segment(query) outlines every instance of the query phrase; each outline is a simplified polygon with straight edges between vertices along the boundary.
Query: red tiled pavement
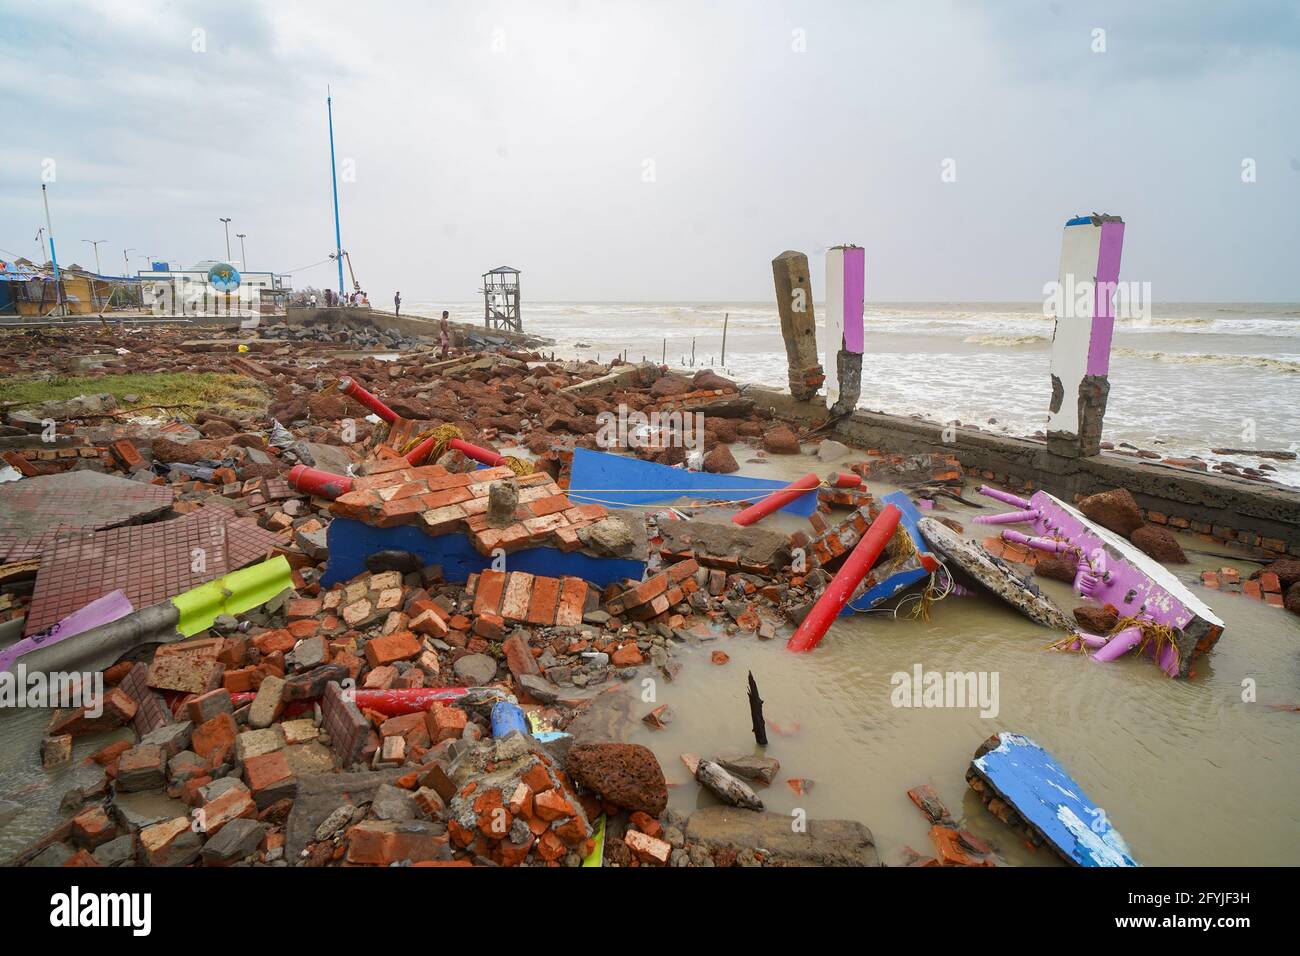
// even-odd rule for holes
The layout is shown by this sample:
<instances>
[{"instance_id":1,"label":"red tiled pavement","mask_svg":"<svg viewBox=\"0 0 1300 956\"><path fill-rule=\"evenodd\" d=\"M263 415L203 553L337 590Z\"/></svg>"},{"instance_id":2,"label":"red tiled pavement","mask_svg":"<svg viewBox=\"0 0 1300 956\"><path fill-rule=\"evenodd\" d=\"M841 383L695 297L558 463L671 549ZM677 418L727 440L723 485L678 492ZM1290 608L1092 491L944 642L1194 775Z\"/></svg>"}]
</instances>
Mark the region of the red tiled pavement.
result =
<instances>
[{"instance_id":1,"label":"red tiled pavement","mask_svg":"<svg viewBox=\"0 0 1300 956\"><path fill-rule=\"evenodd\" d=\"M0 562L22 561L40 556L54 539L67 533L113 527L165 510L174 500L173 488L87 471L45 476L0 484Z\"/></svg>"},{"instance_id":2,"label":"red tiled pavement","mask_svg":"<svg viewBox=\"0 0 1300 956\"><path fill-rule=\"evenodd\" d=\"M64 534L43 552L25 630L30 636L107 593L121 588L137 609L160 602L262 558L278 540L275 535L258 527L254 519L236 519L227 511L203 509L177 519L95 532ZM202 566L196 562L195 549L204 550Z\"/></svg>"}]
</instances>

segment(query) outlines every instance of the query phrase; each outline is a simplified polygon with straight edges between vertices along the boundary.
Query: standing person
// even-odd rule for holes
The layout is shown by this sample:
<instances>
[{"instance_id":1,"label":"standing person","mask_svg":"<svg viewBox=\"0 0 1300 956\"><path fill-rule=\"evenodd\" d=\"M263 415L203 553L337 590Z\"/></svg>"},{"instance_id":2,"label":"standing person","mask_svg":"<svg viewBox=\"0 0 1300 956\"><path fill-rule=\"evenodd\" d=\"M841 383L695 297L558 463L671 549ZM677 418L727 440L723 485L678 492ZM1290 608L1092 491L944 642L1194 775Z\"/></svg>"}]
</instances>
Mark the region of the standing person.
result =
<instances>
[{"instance_id":1,"label":"standing person","mask_svg":"<svg viewBox=\"0 0 1300 956\"><path fill-rule=\"evenodd\" d=\"M310 307L313 309L317 308L318 302L317 295L313 292L310 297Z\"/></svg>"},{"instance_id":2,"label":"standing person","mask_svg":"<svg viewBox=\"0 0 1300 956\"><path fill-rule=\"evenodd\" d=\"M401 295L399 290L394 295L394 307L395 315L400 316Z\"/></svg>"},{"instance_id":3,"label":"standing person","mask_svg":"<svg viewBox=\"0 0 1300 956\"><path fill-rule=\"evenodd\" d=\"M445 309L442 313L440 323L440 336L441 358L445 360L450 346L450 332L448 319L449 313Z\"/></svg>"}]
</instances>

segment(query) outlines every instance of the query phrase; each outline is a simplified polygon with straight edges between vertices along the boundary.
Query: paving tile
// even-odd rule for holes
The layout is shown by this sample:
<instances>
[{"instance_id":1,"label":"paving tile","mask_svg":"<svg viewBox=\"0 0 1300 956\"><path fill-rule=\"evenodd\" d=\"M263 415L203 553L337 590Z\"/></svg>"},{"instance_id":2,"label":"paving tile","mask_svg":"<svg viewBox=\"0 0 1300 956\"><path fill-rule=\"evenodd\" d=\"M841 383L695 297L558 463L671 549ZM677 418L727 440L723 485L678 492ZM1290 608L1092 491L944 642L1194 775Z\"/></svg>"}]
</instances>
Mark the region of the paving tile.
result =
<instances>
[{"instance_id":1,"label":"paving tile","mask_svg":"<svg viewBox=\"0 0 1300 956\"><path fill-rule=\"evenodd\" d=\"M53 541L42 556L25 631L29 635L45 628L96 599L115 590L123 590L137 609L155 604L260 559L278 542L275 535L258 527L253 518L232 520L230 512L206 508L173 520L93 532L68 532Z\"/></svg>"},{"instance_id":2,"label":"paving tile","mask_svg":"<svg viewBox=\"0 0 1300 956\"><path fill-rule=\"evenodd\" d=\"M52 540L71 532L115 527L166 510L175 499L172 487L151 484L89 471L36 477L0 484L0 562L20 561L40 556Z\"/></svg>"}]
</instances>

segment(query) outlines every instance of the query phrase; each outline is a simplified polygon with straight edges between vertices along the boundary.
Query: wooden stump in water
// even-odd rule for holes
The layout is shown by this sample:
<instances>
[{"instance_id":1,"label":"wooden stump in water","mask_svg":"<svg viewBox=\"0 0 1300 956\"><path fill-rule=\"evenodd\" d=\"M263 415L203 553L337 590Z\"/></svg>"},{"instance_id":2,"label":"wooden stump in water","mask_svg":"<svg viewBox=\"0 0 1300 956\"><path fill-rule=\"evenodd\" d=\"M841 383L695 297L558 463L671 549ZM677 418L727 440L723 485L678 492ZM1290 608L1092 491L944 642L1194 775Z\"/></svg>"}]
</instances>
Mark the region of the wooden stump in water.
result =
<instances>
[{"instance_id":1,"label":"wooden stump in water","mask_svg":"<svg viewBox=\"0 0 1300 956\"><path fill-rule=\"evenodd\" d=\"M751 713L752 729L756 742L761 746L766 746L768 742L766 734L763 712L763 701L759 695L758 689L753 674L748 672L748 696Z\"/></svg>"}]
</instances>

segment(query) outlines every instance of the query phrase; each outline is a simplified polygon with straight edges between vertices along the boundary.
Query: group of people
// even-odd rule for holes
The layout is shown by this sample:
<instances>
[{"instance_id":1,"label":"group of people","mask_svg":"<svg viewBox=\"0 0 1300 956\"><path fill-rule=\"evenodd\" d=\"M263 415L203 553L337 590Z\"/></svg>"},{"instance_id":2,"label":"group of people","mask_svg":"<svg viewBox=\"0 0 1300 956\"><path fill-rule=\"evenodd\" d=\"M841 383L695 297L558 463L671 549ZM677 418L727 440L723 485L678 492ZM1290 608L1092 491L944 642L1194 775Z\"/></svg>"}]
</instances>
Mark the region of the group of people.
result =
<instances>
[{"instance_id":1,"label":"group of people","mask_svg":"<svg viewBox=\"0 0 1300 956\"><path fill-rule=\"evenodd\" d=\"M326 307L370 307L368 297L364 291L358 290L348 294L339 295L327 288L324 293ZM309 306L315 309L319 303L317 295L313 292L309 297Z\"/></svg>"}]
</instances>

